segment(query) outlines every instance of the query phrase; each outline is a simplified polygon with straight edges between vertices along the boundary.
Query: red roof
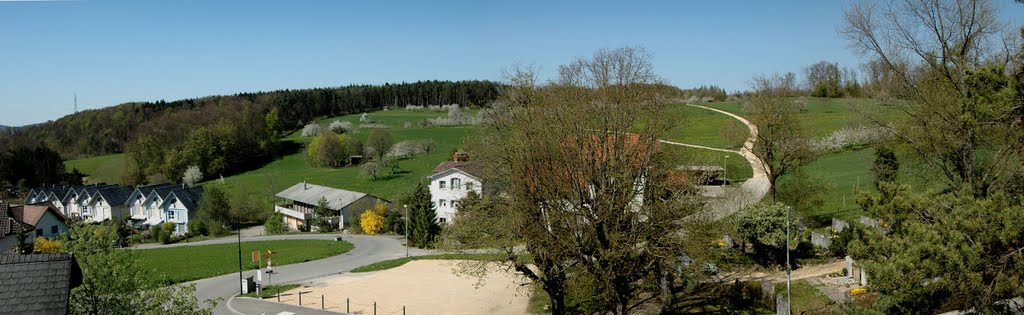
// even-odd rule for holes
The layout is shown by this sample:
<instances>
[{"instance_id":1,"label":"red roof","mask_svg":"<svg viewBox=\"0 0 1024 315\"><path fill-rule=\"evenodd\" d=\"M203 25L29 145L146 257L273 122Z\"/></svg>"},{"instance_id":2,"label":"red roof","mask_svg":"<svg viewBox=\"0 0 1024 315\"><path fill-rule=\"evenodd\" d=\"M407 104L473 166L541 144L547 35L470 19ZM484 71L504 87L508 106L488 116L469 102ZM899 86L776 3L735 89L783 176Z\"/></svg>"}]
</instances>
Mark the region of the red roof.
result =
<instances>
[{"instance_id":1,"label":"red roof","mask_svg":"<svg viewBox=\"0 0 1024 315\"><path fill-rule=\"evenodd\" d=\"M482 178L483 172L483 167L479 163L471 162L460 162L448 161L440 164L433 170L432 174L435 175L446 171L452 169L456 169L464 172L478 178Z\"/></svg>"}]
</instances>

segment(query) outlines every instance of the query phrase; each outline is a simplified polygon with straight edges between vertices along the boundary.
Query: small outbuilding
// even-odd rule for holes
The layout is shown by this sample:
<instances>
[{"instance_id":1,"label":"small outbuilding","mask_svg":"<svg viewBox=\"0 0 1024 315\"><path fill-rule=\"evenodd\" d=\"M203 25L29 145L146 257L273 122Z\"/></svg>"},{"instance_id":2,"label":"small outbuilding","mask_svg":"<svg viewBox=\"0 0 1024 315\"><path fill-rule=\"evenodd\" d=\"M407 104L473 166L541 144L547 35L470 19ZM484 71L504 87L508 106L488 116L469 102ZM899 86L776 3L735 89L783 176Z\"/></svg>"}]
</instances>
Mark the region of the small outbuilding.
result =
<instances>
[{"instance_id":1,"label":"small outbuilding","mask_svg":"<svg viewBox=\"0 0 1024 315\"><path fill-rule=\"evenodd\" d=\"M308 224L315 214L314 211L322 200L327 200L326 208L332 211L331 222L338 225L339 229L347 227L352 220L352 216L356 215L380 202L384 203L388 209L392 209L392 202L369 194L322 186L301 182L277 194L278 200L275 205L275 212L283 213L285 224L291 229L296 230Z\"/></svg>"}]
</instances>

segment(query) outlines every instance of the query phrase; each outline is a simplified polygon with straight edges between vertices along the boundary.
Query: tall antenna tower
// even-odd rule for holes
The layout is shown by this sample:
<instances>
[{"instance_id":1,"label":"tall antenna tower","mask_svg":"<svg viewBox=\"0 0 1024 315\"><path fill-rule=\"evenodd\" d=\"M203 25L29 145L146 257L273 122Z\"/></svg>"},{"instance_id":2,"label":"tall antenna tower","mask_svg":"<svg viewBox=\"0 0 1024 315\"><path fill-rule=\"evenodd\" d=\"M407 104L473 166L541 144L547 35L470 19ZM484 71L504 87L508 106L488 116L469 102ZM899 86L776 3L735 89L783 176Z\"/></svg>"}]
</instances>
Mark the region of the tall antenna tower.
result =
<instances>
[{"instance_id":1,"label":"tall antenna tower","mask_svg":"<svg viewBox=\"0 0 1024 315\"><path fill-rule=\"evenodd\" d=\"M76 113L78 112L77 105L77 94L75 91L74 96L74 113Z\"/></svg>"}]
</instances>

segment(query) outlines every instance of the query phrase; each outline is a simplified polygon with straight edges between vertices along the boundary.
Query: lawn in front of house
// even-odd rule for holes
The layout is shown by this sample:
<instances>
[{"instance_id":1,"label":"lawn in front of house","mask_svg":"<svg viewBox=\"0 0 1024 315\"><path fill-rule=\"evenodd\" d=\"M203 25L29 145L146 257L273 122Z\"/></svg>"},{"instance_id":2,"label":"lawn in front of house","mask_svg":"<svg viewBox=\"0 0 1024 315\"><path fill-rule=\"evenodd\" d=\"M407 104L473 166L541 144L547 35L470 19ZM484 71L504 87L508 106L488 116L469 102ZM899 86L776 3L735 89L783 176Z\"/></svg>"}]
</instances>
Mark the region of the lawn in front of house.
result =
<instances>
[{"instance_id":1,"label":"lawn in front of house","mask_svg":"<svg viewBox=\"0 0 1024 315\"><path fill-rule=\"evenodd\" d=\"M325 168L311 166L306 157L305 144L311 141L312 137L301 137L301 131L294 132L282 140L298 143L302 150L278 159L258 169L224 178L225 188L229 191L246 190L266 196L271 196L302 181L335 188L368 193L395 202L403 195L413 190L418 182L424 181L439 163L451 159L452 153L460 147L472 127L421 127L420 122L427 118L446 116L446 112L425 111L389 110L374 112L368 114L375 122L387 125L395 143L405 140L433 139L436 146L433 152L399 160L399 171L393 175L386 171L383 177L376 180L360 176L360 168L351 166L340 168ZM365 141L373 129L358 129L360 114L319 120L319 124L325 129L335 120L350 121L357 128L347 134ZM266 198L268 209L271 201ZM208 183L218 183L219 179ZM466 114L474 113L467 109Z\"/></svg>"},{"instance_id":2,"label":"lawn in front of house","mask_svg":"<svg viewBox=\"0 0 1024 315\"><path fill-rule=\"evenodd\" d=\"M167 284L178 283L238 272L238 248L236 243L194 246L185 246L140 250L136 251L139 262L145 271L147 270L152 278L161 279ZM353 249L353 244L343 241L313 240L278 240L274 241L254 241L241 243L241 252L244 270L256 269L256 264L251 262L251 253L256 250L263 252L270 250L274 252L272 259L274 266L279 266L310 261L340 255Z\"/></svg>"}]
</instances>

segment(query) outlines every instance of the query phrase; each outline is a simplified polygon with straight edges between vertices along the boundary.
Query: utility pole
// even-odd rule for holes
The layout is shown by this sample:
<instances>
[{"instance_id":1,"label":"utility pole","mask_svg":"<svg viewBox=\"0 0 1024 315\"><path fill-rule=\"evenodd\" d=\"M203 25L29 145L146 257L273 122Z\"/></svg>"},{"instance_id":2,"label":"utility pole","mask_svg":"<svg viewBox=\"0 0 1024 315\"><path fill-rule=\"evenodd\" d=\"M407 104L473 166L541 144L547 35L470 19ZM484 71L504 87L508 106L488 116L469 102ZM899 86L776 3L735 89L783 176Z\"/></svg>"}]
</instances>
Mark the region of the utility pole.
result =
<instances>
[{"instance_id":1,"label":"utility pole","mask_svg":"<svg viewBox=\"0 0 1024 315\"><path fill-rule=\"evenodd\" d=\"M408 209L408 205L403 205L403 206L405 210L405 230L404 228L405 234L406 256L407 257L409 257L409 238L408 240L409 232L409 222Z\"/></svg>"},{"instance_id":2,"label":"utility pole","mask_svg":"<svg viewBox=\"0 0 1024 315\"><path fill-rule=\"evenodd\" d=\"M724 157L723 155L723 176L724 178L723 182L728 180L727 171L727 160L729 157L729 155L725 155Z\"/></svg>"},{"instance_id":3,"label":"utility pole","mask_svg":"<svg viewBox=\"0 0 1024 315\"><path fill-rule=\"evenodd\" d=\"M791 275L790 252L790 233L791 207L787 206L786 233L786 255L787 263L786 261L787 289L787 314L792 314L791 310L792 306L791 293Z\"/></svg>"},{"instance_id":4,"label":"utility pole","mask_svg":"<svg viewBox=\"0 0 1024 315\"><path fill-rule=\"evenodd\" d=\"M75 91L74 96L74 113L77 113L78 111L77 98L77 94Z\"/></svg>"}]
</instances>

